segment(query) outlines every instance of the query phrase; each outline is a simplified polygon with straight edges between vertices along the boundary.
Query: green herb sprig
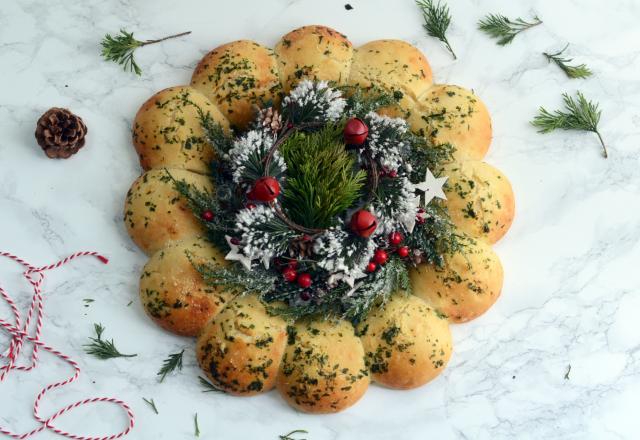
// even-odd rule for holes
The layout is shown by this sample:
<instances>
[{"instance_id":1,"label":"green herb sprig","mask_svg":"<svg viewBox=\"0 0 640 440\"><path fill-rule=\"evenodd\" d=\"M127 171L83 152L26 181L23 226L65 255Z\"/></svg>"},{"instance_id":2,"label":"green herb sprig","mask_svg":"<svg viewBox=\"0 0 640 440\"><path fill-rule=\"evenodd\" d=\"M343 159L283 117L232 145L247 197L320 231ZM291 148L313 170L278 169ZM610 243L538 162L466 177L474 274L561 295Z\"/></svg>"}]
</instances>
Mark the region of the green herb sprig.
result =
<instances>
[{"instance_id":1,"label":"green herb sprig","mask_svg":"<svg viewBox=\"0 0 640 440\"><path fill-rule=\"evenodd\" d=\"M429 35L438 39L444 44L455 60L457 58L446 36L446 32L451 22L451 15L447 5L442 5L439 0L437 4L433 4L433 0L416 0L416 4L421 10L424 22L423 27Z\"/></svg>"},{"instance_id":2,"label":"green herb sprig","mask_svg":"<svg viewBox=\"0 0 640 440\"><path fill-rule=\"evenodd\" d=\"M561 68L564 73L570 78L574 79L579 78L581 79L586 78L592 75L592 71L584 64L580 64L575 66L568 65L574 60L571 58L566 58L561 56L564 51L568 48L569 44L567 44L563 49L555 53L551 54L544 52L543 53L549 62L554 62L557 66Z\"/></svg>"},{"instance_id":3,"label":"green herb sprig","mask_svg":"<svg viewBox=\"0 0 640 440\"><path fill-rule=\"evenodd\" d=\"M143 401L149 405L151 409L156 413L154 414L159 414L159 412L155 404L154 399L149 399L142 397Z\"/></svg>"},{"instance_id":4,"label":"green herb sprig","mask_svg":"<svg viewBox=\"0 0 640 440\"><path fill-rule=\"evenodd\" d=\"M103 360L120 357L134 357L138 354L123 354L118 351L114 344L113 339L109 341L101 339L105 327L100 324L94 324L94 329L97 337L88 337L92 342L84 345L86 353L87 353Z\"/></svg>"},{"instance_id":5,"label":"green herb sprig","mask_svg":"<svg viewBox=\"0 0 640 440\"><path fill-rule=\"evenodd\" d=\"M527 22L520 18L516 18L515 20L511 20L507 17L499 14L490 14L478 22L478 28L493 38L498 39L497 44L503 46L512 42L516 35L543 22L535 15L532 22Z\"/></svg>"},{"instance_id":6,"label":"green herb sprig","mask_svg":"<svg viewBox=\"0 0 640 440\"><path fill-rule=\"evenodd\" d=\"M202 386L206 388L206 389L201 392L224 392L224 391L218 388L211 383L206 379L201 376L198 376L199 381Z\"/></svg>"},{"instance_id":7,"label":"green herb sprig","mask_svg":"<svg viewBox=\"0 0 640 440\"><path fill-rule=\"evenodd\" d=\"M182 370L184 349L178 353L170 354L163 362L163 364L157 375L160 376L160 382L162 382L168 374L176 370Z\"/></svg>"},{"instance_id":8,"label":"green herb sprig","mask_svg":"<svg viewBox=\"0 0 640 440\"><path fill-rule=\"evenodd\" d=\"M608 157L606 146L598 129L601 113L598 104L587 100L581 92L577 92L577 100L565 93L562 95L565 107L564 111L560 110L556 110L552 113L541 107L531 123L542 133L547 133L556 129L589 131L596 134L602 146L604 158Z\"/></svg>"},{"instance_id":9,"label":"green herb sprig","mask_svg":"<svg viewBox=\"0 0 640 440\"><path fill-rule=\"evenodd\" d=\"M144 46L161 42L166 40L183 36L190 34L190 31L172 35L154 40L149 40L143 41L135 39L133 34L121 28L120 34L114 36L106 34L101 43L102 49L101 53L105 60L109 61L113 61L123 66L124 70L133 72L139 76L143 72L136 62L134 57L134 53L136 49Z\"/></svg>"},{"instance_id":10,"label":"green herb sprig","mask_svg":"<svg viewBox=\"0 0 640 440\"><path fill-rule=\"evenodd\" d=\"M200 437L201 432L199 426L198 417L198 413L195 413L194 420L195 433L195 437Z\"/></svg>"},{"instance_id":11,"label":"green herb sprig","mask_svg":"<svg viewBox=\"0 0 640 440\"><path fill-rule=\"evenodd\" d=\"M307 440L305 439L297 438L292 437L292 435L297 434L308 434L308 431L302 429L298 429L292 431L287 434L281 435L279 435L279 439L282 440Z\"/></svg>"}]
</instances>

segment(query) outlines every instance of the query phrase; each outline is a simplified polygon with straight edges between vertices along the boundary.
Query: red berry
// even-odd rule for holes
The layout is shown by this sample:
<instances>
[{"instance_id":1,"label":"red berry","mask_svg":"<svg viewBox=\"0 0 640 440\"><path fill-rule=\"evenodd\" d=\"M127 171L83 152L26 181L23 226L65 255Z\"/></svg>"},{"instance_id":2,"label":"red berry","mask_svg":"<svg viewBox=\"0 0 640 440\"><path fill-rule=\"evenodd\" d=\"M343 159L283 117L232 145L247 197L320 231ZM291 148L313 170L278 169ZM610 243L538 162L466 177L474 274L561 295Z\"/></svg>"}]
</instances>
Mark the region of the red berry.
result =
<instances>
[{"instance_id":1,"label":"red berry","mask_svg":"<svg viewBox=\"0 0 640 440\"><path fill-rule=\"evenodd\" d=\"M387 262L388 258L388 256L387 252L381 249L377 249L374 253L373 259L375 263L380 264L378 265L383 265Z\"/></svg>"},{"instance_id":2,"label":"red berry","mask_svg":"<svg viewBox=\"0 0 640 440\"><path fill-rule=\"evenodd\" d=\"M374 272L376 270L377 266L375 262L369 262L366 269L368 273L369 272L371 273Z\"/></svg>"},{"instance_id":3,"label":"red berry","mask_svg":"<svg viewBox=\"0 0 640 440\"><path fill-rule=\"evenodd\" d=\"M289 282L293 282L296 281L297 275L297 273L295 269L291 268L288 267L283 270L282 274L285 280Z\"/></svg>"},{"instance_id":4,"label":"red berry","mask_svg":"<svg viewBox=\"0 0 640 440\"><path fill-rule=\"evenodd\" d=\"M389 177L392 178L396 178L398 174L397 171L398 170L391 170L388 174Z\"/></svg>"},{"instance_id":5,"label":"red berry","mask_svg":"<svg viewBox=\"0 0 640 440\"><path fill-rule=\"evenodd\" d=\"M241 243L240 239L239 239L235 237L234 237L230 239L231 244L235 245L239 245Z\"/></svg>"},{"instance_id":6,"label":"red berry","mask_svg":"<svg viewBox=\"0 0 640 440\"><path fill-rule=\"evenodd\" d=\"M298 260L290 260L288 263L288 267L294 269L296 269L298 266Z\"/></svg>"},{"instance_id":7,"label":"red berry","mask_svg":"<svg viewBox=\"0 0 640 440\"><path fill-rule=\"evenodd\" d=\"M357 118L350 118L347 122L344 128L343 134L345 143L349 145L358 145L356 146L363 145L368 135L368 127L361 119Z\"/></svg>"},{"instance_id":8,"label":"red berry","mask_svg":"<svg viewBox=\"0 0 640 440\"><path fill-rule=\"evenodd\" d=\"M389 243L392 245L397 245L401 243L404 237L403 237L401 233L397 232L392 232L389 236Z\"/></svg>"},{"instance_id":9,"label":"red berry","mask_svg":"<svg viewBox=\"0 0 640 440\"><path fill-rule=\"evenodd\" d=\"M261 178L256 181L252 189L249 194L250 198L264 202L270 202L276 199L280 192L280 186L278 182L274 177L267 176Z\"/></svg>"},{"instance_id":10,"label":"red berry","mask_svg":"<svg viewBox=\"0 0 640 440\"><path fill-rule=\"evenodd\" d=\"M300 293L300 297L303 301L307 301L311 299L311 296L309 292L305 291L304 291Z\"/></svg>"},{"instance_id":11,"label":"red berry","mask_svg":"<svg viewBox=\"0 0 640 440\"><path fill-rule=\"evenodd\" d=\"M301 273L297 278L297 282L299 286L303 288L307 288L311 286L312 282L311 275L308 273Z\"/></svg>"},{"instance_id":12,"label":"red berry","mask_svg":"<svg viewBox=\"0 0 640 440\"><path fill-rule=\"evenodd\" d=\"M378 224L375 216L370 212L366 210L362 209L357 211L352 215L350 225L351 229L358 235L365 238L371 236L376 229Z\"/></svg>"},{"instance_id":13,"label":"red berry","mask_svg":"<svg viewBox=\"0 0 640 440\"><path fill-rule=\"evenodd\" d=\"M213 220L214 218L214 213L210 210L206 210L201 213L201 218L206 221L209 222Z\"/></svg>"},{"instance_id":14,"label":"red berry","mask_svg":"<svg viewBox=\"0 0 640 440\"><path fill-rule=\"evenodd\" d=\"M255 209L256 207L257 206L253 203L248 203L245 205L247 209Z\"/></svg>"},{"instance_id":15,"label":"red berry","mask_svg":"<svg viewBox=\"0 0 640 440\"><path fill-rule=\"evenodd\" d=\"M404 258L408 256L409 254L409 249L407 246L403 246L399 248L398 248L397 252L400 257Z\"/></svg>"}]
</instances>

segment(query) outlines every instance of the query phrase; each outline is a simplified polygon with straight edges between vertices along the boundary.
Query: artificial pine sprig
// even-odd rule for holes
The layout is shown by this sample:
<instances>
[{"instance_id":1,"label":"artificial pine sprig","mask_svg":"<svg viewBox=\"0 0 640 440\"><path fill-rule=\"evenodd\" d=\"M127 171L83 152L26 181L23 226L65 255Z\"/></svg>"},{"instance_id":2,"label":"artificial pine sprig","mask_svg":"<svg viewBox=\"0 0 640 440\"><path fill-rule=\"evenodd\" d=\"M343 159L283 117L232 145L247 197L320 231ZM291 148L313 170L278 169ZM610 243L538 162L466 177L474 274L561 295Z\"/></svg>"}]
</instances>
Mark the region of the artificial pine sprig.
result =
<instances>
[{"instance_id":1,"label":"artificial pine sprig","mask_svg":"<svg viewBox=\"0 0 640 440\"><path fill-rule=\"evenodd\" d=\"M571 58L566 58L561 56L564 51L568 48L569 44L567 44L563 49L555 53L551 54L543 51L543 54L549 62L554 62L568 77L573 79L578 78L586 78L592 75L592 71L584 64L580 64L575 66L568 65L574 60Z\"/></svg>"},{"instance_id":2,"label":"artificial pine sprig","mask_svg":"<svg viewBox=\"0 0 640 440\"><path fill-rule=\"evenodd\" d=\"M134 53L136 49L144 46L161 42L170 39L190 34L190 31L172 35L158 39L152 40L141 41L134 38L133 33L128 32L121 28L120 34L113 36L107 33L101 42L102 50L102 56L108 61L113 61L120 65L122 65L125 71L131 71L139 75L143 72L136 62L134 57Z\"/></svg>"},{"instance_id":3,"label":"artificial pine sprig","mask_svg":"<svg viewBox=\"0 0 640 440\"><path fill-rule=\"evenodd\" d=\"M442 5L439 0L436 5L432 0L416 0L416 3L421 10L424 22L423 27L429 35L438 39L444 44L455 60L457 58L446 36L446 32L451 22L451 16L447 5Z\"/></svg>"},{"instance_id":4,"label":"artificial pine sprig","mask_svg":"<svg viewBox=\"0 0 640 440\"><path fill-rule=\"evenodd\" d=\"M512 42L516 35L530 28L541 24L542 22L536 15L531 22L527 22L520 18L512 20L505 16L498 14L489 14L484 19L479 21L478 25L479 29L488 34L490 37L498 39L497 44L503 46Z\"/></svg>"},{"instance_id":5,"label":"artificial pine sprig","mask_svg":"<svg viewBox=\"0 0 640 440\"><path fill-rule=\"evenodd\" d=\"M158 380L162 383L166 376L166 375L176 370L182 370L184 349L178 353L171 354L164 360L161 368L157 374L161 378Z\"/></svg>"},{"instance_id":6,"label":"artificial pine sprig","mask_svg":"<svg viewBox=\"0 0 640 440\"><path fill-rule=\"evenodd\" d=\"M114 344L113 340L107 341L102 339L102 335L105 327L100 324L94 324L94 329L97 337L88 337L92 342L84 345L86 352L91 355L103 360L112 358L123 357L134 357L138 354L123 354L118 351Z\"/></svg>"},{"instance_id":7,"label":"artificial pine sprig","mask_svg":"<svg viewBox=\"0 0 640 440\"><path fill-rule=\"evenodd\" d=\"M581 92L577 92L577 101L566 93L562 95L565 106L565 110L555 110L552 114L544 108L540 106L539 113L533 118L532 125L539 129L539 133L547 133L556 129L571 130L579 130L592 132L596 134L602 146L604 158L608 157L606 146L598 129L601 113L598 104L587 100Z\"/></svg>"}]
</instances>

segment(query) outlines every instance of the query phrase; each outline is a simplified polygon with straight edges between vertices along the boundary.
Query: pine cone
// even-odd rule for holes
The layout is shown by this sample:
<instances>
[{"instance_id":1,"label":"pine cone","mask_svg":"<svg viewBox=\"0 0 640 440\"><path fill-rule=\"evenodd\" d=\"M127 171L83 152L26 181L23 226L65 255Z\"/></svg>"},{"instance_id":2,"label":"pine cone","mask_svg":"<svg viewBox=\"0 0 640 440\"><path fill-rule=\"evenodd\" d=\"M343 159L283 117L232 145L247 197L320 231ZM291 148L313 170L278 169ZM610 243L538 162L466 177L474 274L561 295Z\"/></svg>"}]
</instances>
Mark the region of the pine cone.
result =
<instances>
[{"instance_id":1,"label":"pine cone","mask_svg":"<svg viewBox=\"0 0 640 440\"><path fill-rule=\"evenodd\" d=\"M67 158L76 153L85 145L85 136L88 130L82 119L66 109L53 107L41 116L37 123L35 134L38 143L49 158Z\"/></svg>"},{"instance_id":2,"label":"pine cone","mask_svg":"<svg viewBox=\"0 0 640 440\"><path fill-rule=\"evenodd\" d=\"M280 115L278 111L272 107L270 107L260 111L260 123L262 127L267 128L276 133L281 129L282 125L281 119Z\"/></svg>"}]
</instances>

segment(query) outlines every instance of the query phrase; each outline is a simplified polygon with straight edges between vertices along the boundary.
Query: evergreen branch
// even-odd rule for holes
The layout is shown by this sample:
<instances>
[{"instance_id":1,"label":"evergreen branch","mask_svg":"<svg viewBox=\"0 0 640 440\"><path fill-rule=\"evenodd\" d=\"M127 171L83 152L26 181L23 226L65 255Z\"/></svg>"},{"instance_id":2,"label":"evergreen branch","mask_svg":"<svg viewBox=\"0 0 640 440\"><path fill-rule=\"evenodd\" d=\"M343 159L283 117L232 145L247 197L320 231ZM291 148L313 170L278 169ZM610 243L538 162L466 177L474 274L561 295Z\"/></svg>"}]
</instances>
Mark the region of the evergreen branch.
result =
<instances>
[{"instance_id":1,"label":"evergreen branch","mask_svg":"<svg viewBox=\"0 0 640 440\"><path fill-rule=\"evenodd\" d=\"M198 413L195 413L194 420L195 434L194 432L195 437L200 437L201 432L200 432L198 420Z\"/></svg>"},{"instance_id":2,"label":"evergreen branch","mask_svg":"<svg viewBox=\"0 0 640 440\"><path fill-rule=\"evenodd\" d=\"M160 378L160 383L165 379L166 375L176 370L182 370L184 349L181 352L169 355L169 357L164 360L161 368L157 374Z\"/></svg>"},{"instance_id":3,"label":"evergreen branch","mask_svg":"<svg viewBox=\"0 0 640 440\"><path fill-rule=\"evenodd\" d=\"M216 387L206 379L201 376L198 376L199 381L202 386L206 388L206 389L201 392L224 392L224 391Z\"/></svg>"},{"instance_id":4,"label":"evergreen branch","mask_svg":"<svg viewBox=\"0 0 640 440\"><path fill-rule=\"evenodd\" d=\"M155 404L154 399L147 399L143 397L143 401L149 405L153 411L157 414L159 414L159 413Z\"/></svg>"},{"instance_id":5,"label":"evergreen branch","mask_svg":"<svg viewBox=\"0 0 640 440\"><path fill-rule=\"evenodd\" d=\"M577 101L566 93L562 94L565 107L564 111L560 110L555 110L552 114L544 108L540 106L539 113L533 118L532 125L539 129L539 133L547 133L557 129L586 131L595 133L598 137L603 149L603 154L606 159L608 155L606 147L598 128L601 114L598 104L587 100L581 92L577 92Z\"/></svg>"},{"instance_id":6,"label":"evergreen branch","mask_svg":"<svg viewBox=\"0 0 640 440\"><path fill-rule=\"evenodd\" d=\"M136 49L144 46L161 42L169 39L187 35L191 33L190 31L177 34L154 40L141 41L134 38L133 33L128 32L121 28L120 34L113 36L107 33L101 42L102 50L102 55L105 60L109 61L113 61L123 66L124 70L133 72L139 76L143 72L136 62L134 57L134 53Z\"/></svg>"},{"instance_id":7,"label":"evergreen branch","mask_svg":"<svg viewBox=\"0 0 640 440\"><path fill-rule=\"evenodd\" d=\"M365 90L357 86L345 85L338 87L347 97L346 114L353 117L364 118L369 112L375 112L379 109L397 104L402 98L404 94L400 91L389 92L376 86L372 86Z\"/></svg>"},{"instance_id":8,"label":"evergreen branch","mask_svg":"<svg viewBox=\"0 0 640 440\"><path fill-rule=\"evenodd\" d=\"M84 345L86 353L87 353L103 360L120 357L134 357L138 354L123 354L118 351L114 344L113 339L110 341L103 340L102 335L104 331L104 327L100 324L94 324L94 329L97 337L88 337L92 342Z\"/></svg>"},{"instance_id":9,"label":"evergreen branch","mask_svg":"<svg viewBox=\"0 0 640 440\"><path fill-rule=\"evenodd\" d=\"M484 19L479 21L478 25L479 29L486 33L493 38L498 39L497 44L503 46L512 42L516 35L530 28L541 24L542 22L536 15L531 22L527 22L520 18L513 20L499 14L489 14Z\"/></svg>"},{"instance_id":10,"label":"evergreen branch","mask_svg":"<svg viewBox=\"0 0 640 440\"><path fill-rule=\"evenodd\" d=\"M543 51L543 54L549 62L554 62L557 66L561 68L564 73L570 78L574 79L579 78L581 79L586 78L592 75L592 71L584 64L580 64L575 66L571 66L568 64L574 60L571 58L565 58L560 55L568 48L569 44L567 44L563 49L558 52L551 54Z\"/></svg>"},{"instance_id":11,"label":"evergreen branch","mask_svg":"<svg viewBox=\"0 0 640 440\"><path fill-rule=\"evenodd\" d=\"M308 431L301 429L297 429L283 435L279 435L279 439L282 440L307 440L305 439L296 439L291 435L298 434L308 434Z\"/></svg>"},{"instance_id":12,"label":"evergreen branch","mask_svg":"<svg viewBox=\"0 0 640 440\"><path fill-rule=\"evenodd\" d=\"M416 4L421 10L424 22L423 27L429 35L436 38L446 45L446 47L455 60L457 58L446 36L446 32L451 22L451 16L447 5L441 5L440 0L435 5L432 0L416 0Z\"/></svg>"},{"instance_id":13,"label":"evergreen branch","mask_svg":"<svg viewBox=\"0 0 640 440\"><path fill-rule=\"evenodd\" d=\"M230 292L236 295L241 295L250 292L256 292L260 294L265 294L273 290L276 278L271 275L256 268L253 272L248 272L238 265L234 265L227 267L219 267L218 265L205 263L201 264L195 263L192 259L191 255L187 253L187 257L193 266L200 274L208 285L222 287L224 291Z\"/></svg>"}]
</instances>

